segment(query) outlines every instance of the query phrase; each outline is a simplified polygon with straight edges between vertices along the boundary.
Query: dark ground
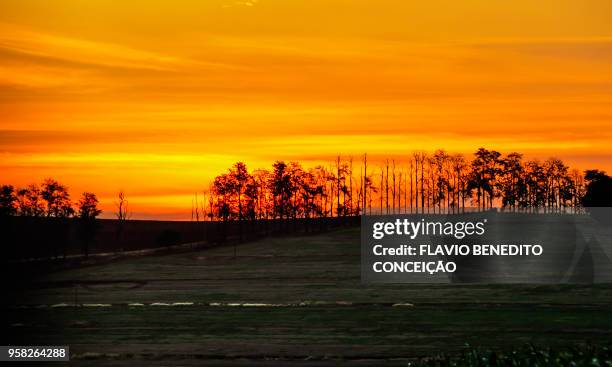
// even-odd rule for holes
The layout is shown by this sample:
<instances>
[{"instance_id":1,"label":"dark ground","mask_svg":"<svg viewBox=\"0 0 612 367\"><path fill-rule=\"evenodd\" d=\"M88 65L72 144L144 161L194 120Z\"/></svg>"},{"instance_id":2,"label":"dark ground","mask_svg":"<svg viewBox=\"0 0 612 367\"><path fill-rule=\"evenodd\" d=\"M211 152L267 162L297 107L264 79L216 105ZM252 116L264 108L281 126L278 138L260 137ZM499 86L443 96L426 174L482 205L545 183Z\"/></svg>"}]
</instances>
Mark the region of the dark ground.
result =
<instances>
[{"instance_id":1,"label":"dark ground","mask_svg":"<svg viewBox=\"0 0 612 367\"><path fill-rule=\"evenodd\" d=\"M456 353L466 348L466 344L497 349L513 348L529 342L545 346L565 346L588 343L609 345L612 338L612 285L389 285L363 286L360 282L359 228L318 235L286 238L271 238L238 246L236 259L230 246L178 254L129 258L106 264L56 272L39 280L12 298L15 302L8 311L6 343L14 345L70 345L73 363L81 365L309 365L369 365L373 364L404 365L415 358L440 353Z\"/></svg>"}]
</instances>

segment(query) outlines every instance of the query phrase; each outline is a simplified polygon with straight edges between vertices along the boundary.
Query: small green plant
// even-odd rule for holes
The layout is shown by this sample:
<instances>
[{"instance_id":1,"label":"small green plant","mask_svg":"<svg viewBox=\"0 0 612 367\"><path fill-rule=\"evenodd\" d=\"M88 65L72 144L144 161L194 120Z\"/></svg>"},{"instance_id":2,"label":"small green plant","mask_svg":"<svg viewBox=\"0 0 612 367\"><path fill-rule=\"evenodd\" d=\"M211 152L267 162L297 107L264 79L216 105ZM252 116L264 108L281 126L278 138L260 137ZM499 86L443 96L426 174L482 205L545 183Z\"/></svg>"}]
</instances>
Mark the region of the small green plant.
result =
<instances>
[{"instance_id":1,"label":"small green plant","mask_svg":"<svg viewBox=\"0 0 612 367\"><path fill-rule=\"evenodd\" d=\"M459 356L453 357L443 354L424 358L408 365L412 367L612 367L612 349L608 346L600 346L584 345L561 348L539 348L533 345L524 345L526 346L507 352L476 348L470 348Z\"/></svg>"}]
</instances>

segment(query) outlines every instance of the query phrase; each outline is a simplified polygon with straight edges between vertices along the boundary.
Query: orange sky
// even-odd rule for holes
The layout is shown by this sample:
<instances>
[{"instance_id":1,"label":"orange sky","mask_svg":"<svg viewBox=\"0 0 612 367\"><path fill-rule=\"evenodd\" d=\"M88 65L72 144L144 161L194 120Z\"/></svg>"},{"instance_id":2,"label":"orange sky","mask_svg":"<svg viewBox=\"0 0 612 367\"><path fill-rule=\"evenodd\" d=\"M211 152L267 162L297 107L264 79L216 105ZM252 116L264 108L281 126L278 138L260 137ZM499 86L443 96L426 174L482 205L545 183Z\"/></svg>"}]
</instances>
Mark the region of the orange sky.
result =
<instances>
[{"instance_id":1,"label":"orange sky","mask_svg":"<svg viewBox=\"0 0 612 367\"><path fill-rule=\"evenodd\" d=\"M612 3L608 0L422 1L256 0L132 1L126 2L91 0L54 1L3 0L0 6L0 182L22 185L51 176L67 184L75 198L82 190L96 191L109 217L117 189L123 188L130 198L135 218L188 218L193 193L207 186L209 179L239 159L252 168L269 167L274 159L301 160L306 166L340 155L400 156L414 150L444 148L452 152L471 152L481 146L508 152L516 149L531 157L559 156L578 168L599 167L612 172Z\"/></svg>"}]
</instances>

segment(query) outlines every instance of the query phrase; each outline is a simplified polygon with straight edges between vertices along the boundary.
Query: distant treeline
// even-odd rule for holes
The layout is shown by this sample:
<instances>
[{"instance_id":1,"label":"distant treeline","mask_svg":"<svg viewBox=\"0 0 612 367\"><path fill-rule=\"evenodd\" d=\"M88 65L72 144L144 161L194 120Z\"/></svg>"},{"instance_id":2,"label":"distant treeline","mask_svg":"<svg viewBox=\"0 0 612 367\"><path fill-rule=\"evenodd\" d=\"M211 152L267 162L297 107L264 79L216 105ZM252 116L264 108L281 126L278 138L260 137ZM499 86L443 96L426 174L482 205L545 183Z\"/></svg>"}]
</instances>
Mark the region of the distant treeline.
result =
<instances>
[{"instance_id":1,"label":"distant treeline","mask_svg":"<svg viewBox=\"0 0 612 367\"><path fill-rule=\"evenodd\" d=\"M235 163L227 172L214 178L208 189L194 196L192 201L191 218L195 221L316 218L357 216L362 214L443 213L463 212L468 207L485 210L495 206L520 211L539 211L552 212L594 206L612 206L612 178L601 170L587 170L583 172L569 168L561 159L551 158L542 162L538 160L524 160L522 154L514 152L504 155L496 151L480 148L470 157L438 150L431 154L421 151L412 153L406 161L387 160L375 166L369 165L366 153L356 162L351 158L342 160L339 155L329 166L320 165L307 169L297 162L275 161L271 170L259 169L250 172L243 162ZM19 216L64 218L75 217L86 221L95 219L101 212L96 195L85 191L76 203L71 200L67 187L52 179L47 179L40 185L34 184L20 188L9 185L0 186L0 216ZM114 214L119 221L118 232L131 215L124 192L119 192Z\"/></svg>"},{"instance_id":2,"label":"distant treeline","mask_svg":"<svg viewBox=\"0 0 612 367\"><path fill-rule=\"evenodd\" d=\"M421 151L412 153L406 162L387 160L381 165L369 166L366 153L357 163L351 158L343 160L339 157L329 166L320 165L306 170L299 162L276 161L270 170L260 169L250 172L244 163L238 162L225 173L217 176L202 196L196 194L192 203L192 220L244 220L277 218L282 219L324 217L341 217L365 214L426 213L447 213L464 211L467 206L485 210L495 206L520 211L541 211L552 212L591 206L612 206L612 179L602 171L570 169L561 159L551 158L542 162L538 160L524 160L522 154L514 152L504 155L496 151L480 148L470 157L438 150L431 154Z\"/></svg>"},{"instance_id":3,"label":"distant treeline","mask_svg":"<svg viewBox=\"0 0 612 367\"><path fill-rule=\"evenodd\" d=\"M327 166L321 165L307 169L297 162L276 161L270 170L261 169L249 171L243 162L236 163L227 172L216 177L207 190L195 195L192 201L191 215L194 227L160 222L132 221L126 195L120 191L115 202L114 220L101 221L95 218L101 213L96 195L85 191L76 202L72 201L67 187L53 179L19 188L9 185L0 185L0 229L15 251L13 259L28 256L54 256L77 252L87 256L91 250L96 252L164 246L189 241L203 241L207 243L221 243L233 238L242 240L274 233L290 233L320 231L339 225L356 225L360 214L438 213L460 213L469 208L480 210L499 207L514 211L539 212L574 212L586 207L612 207L612 178L602 171L571 169L559 159L551 158L545 161L524 160L522 155L514 152L504 155L496 151L480 148L470 157L438 150L431 154L421 151L412 153L406 161L386 160L375 166L369 165L366 153L358 161L338 158Z\"/></svg>"},{"instance_id":4,"label":"distant treeline","mask_svg":"<svg viewBox=\"0 0 612 367\"><path fill-rule=\"evenodd\" d=\"M43 249L54 251L60 248L67 248L68 234L73 227L75 235L79 240L81 251L86 257L89 253L91 245L97 236L100 225L96 218L102 212L98 207L99 202L95 194L90 192L83 192L76 204L72 201L67 187L52 178L44 180L42 184L32 184L26 187L16 189L11 185L0 185L0 228L2 232L2 238L12 245L11 251L23 251L35 254L47 254ZM119 220L115 231L117 240L122 238L124 229L124 220ZM17 216L30 221L15 220ZM24 223L28 224L22 228L18 226ZM37 219L50 219L45 222ZM120 199L124 196L120 192Z\"/></svg>"},{"instance_id":5,"label":"distant treeline","mask_svg":"<svg viewBox=\"0 0 612 367\"><path fill-rule=\"evenodd\" d=\"M71 200L68 188L64 185L53 179L45 179L42 184L32 184L22 188L16 188L12 185L4 185L0 186L0 216L18 215L22 216L67 218L74 216L85 219L97 217L102 211L98 208L99 201L94 193L88 192L84 192L76 203Z\"/></svg>"}]
</instances>

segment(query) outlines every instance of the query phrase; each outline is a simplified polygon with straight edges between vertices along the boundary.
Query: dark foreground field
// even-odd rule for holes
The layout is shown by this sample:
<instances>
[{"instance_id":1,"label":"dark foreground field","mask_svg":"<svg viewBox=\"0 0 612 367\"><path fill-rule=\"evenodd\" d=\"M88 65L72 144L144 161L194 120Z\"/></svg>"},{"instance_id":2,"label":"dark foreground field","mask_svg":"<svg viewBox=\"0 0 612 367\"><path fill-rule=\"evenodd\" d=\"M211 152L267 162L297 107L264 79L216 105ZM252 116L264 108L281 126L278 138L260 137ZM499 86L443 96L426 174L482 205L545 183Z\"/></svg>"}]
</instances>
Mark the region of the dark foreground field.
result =
<instances>
[{"instance_id":1,"label":"dark foreground field","mask_svg":"<svg viewBox=\"0 0 612 367\"><path fill-rule=\"evenodd\" d=\"M609 345L612 338L612 285L513 286L507 285L485 286L430 285L364 286L360 284L359 229L349 229L321 235L287 238L272 238L238 246L236 259L232 246L179 254L125 259L111 263L55 273L36 282L33 289L18 294L8 313L8 343L31 345L70 345L74 364L91 365L309 365L369 365L377 363L404 365L416 358L441 353L459 353L469 345L503 350L529 343L554 347L582 344Z\"/></svg>"}]
</instances>

